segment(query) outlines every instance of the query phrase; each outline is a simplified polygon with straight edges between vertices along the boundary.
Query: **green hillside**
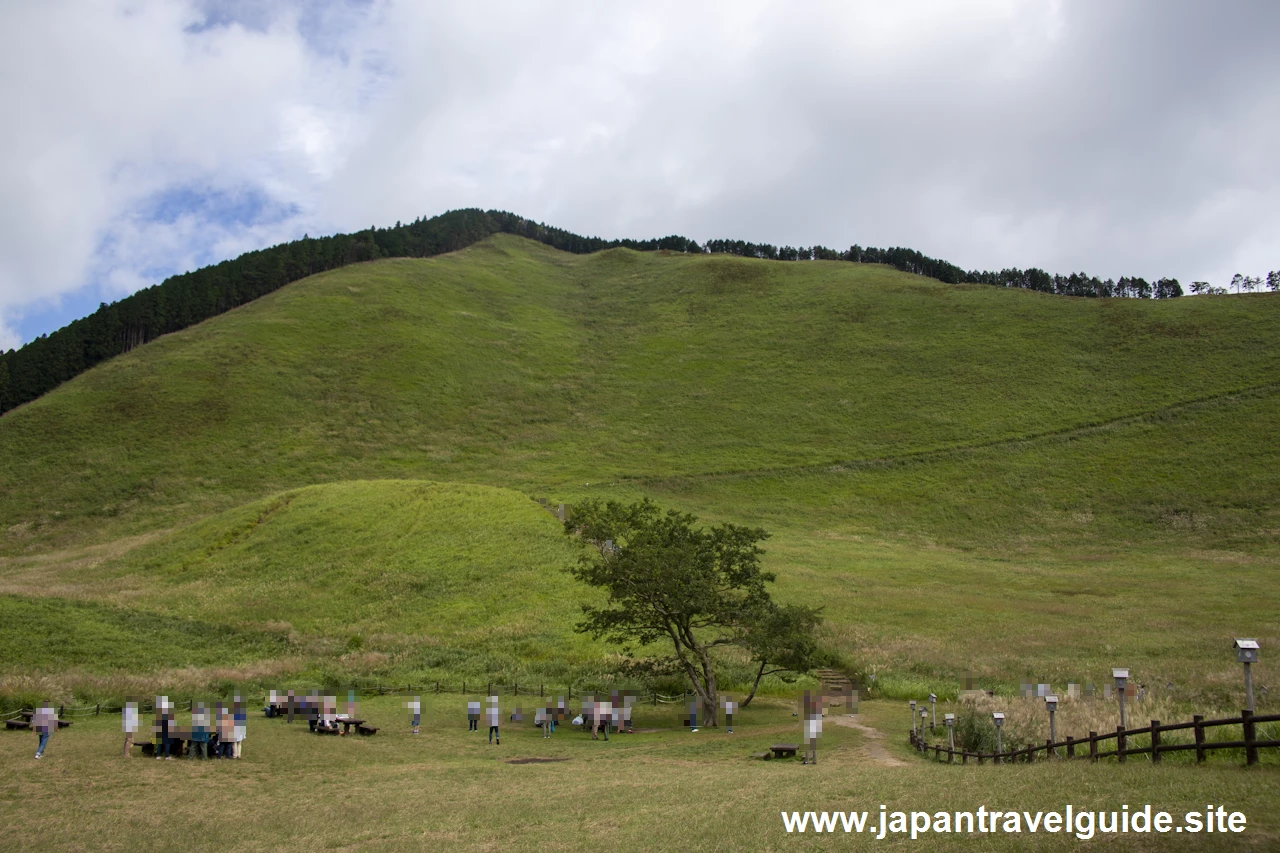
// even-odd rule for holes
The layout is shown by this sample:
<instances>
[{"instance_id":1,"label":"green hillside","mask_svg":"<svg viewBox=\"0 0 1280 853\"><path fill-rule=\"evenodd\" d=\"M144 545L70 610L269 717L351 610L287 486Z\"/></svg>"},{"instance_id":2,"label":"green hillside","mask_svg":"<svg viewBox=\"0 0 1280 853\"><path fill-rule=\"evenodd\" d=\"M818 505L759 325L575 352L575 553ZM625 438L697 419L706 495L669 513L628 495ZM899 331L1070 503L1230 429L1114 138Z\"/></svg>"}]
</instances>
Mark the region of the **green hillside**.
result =
<instances>
[{"instance_id":1,"label":"green hillside","mask_svg":"<svg viewBox=\"0 0 1280 853\"><path fill-rule=\"evenodd\" d=\"M1280 534L1280 458L1273 428L1280 418L1280 300L1271 295L1150 301L1074 299L980 285L948 285L881 266L610 250L582 257L502 234L449 256L369 262L321 274L102 364L0 420L0 591L19 596L54 596L268 633L286 622L297 635L290 655L378 654L377 667L567 671L602 653L569 632L579 591L554 569L572 556L554 521L527 498L648 495L712 519L760 523L776 533L767 545L782 597L827 604L831 641L899 678L945 679L969 668L1006 681L1077 665L1082 679L1116 654L1179 678L1214 682L1232 672L1219 646L1231 630L1280 638L1274 584Z\"/></svg>"}]
</instances>

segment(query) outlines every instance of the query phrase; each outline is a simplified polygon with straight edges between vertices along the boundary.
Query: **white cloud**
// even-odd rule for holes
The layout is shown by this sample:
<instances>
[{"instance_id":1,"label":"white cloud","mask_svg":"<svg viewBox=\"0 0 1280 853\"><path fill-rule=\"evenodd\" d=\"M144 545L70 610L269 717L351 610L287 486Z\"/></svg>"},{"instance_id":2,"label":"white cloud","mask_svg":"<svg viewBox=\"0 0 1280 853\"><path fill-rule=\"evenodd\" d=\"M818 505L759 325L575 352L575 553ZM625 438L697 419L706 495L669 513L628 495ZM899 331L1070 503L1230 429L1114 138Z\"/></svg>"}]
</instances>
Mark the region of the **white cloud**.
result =
<instances>
[{"instance_id":1,"label":"white cloud","mask_svg":"<svg viewBox=\"0 0 1280 853\"><path fill-rule=\"evenodd\" d=\"M781 243L904 244L970 267L1023 266L1222 281L1238 270L1260 273L1280 265L1274 254L1280 169L1271 151L1280 125L1280 61L1265 39L1280 28L1280 8L1269 4L1184 5L1092 2L709 3L453 2L83 2L8 3L0 12L0 88L9 116L0 144L0 346L12 344L22 312L94 283L108 298L150 281L158 269L179 269L297 235L386 224L461 206L501 207L578 231L606 236L730 236ZM270 200L271 216L244 222L209 204L157 219L154 203L181 188L218 195L253 192Z\"/></svg>"}]
</instances>

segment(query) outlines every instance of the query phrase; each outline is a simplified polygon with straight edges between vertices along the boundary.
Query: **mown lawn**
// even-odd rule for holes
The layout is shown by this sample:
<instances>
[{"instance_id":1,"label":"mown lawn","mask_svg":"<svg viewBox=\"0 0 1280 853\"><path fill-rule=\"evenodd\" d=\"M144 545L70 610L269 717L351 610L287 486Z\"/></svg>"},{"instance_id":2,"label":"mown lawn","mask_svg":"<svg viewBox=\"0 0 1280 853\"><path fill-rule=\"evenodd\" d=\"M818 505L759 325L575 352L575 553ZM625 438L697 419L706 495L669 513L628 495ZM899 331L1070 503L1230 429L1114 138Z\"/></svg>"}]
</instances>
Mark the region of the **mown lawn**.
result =
<instances>
[{"instance_id":1,"label":"mown lawn","mask_svg":"<svg viewBox=\"0 0 1280 853\"><path fill-rule=\"evenodd\" d=\"M531 724L505 724L502 745L489 746L485 732L467 733L461 696L427 697L422 735L413 737L397 697L365 700L361 713L384 728L373 738L323 738L308 734L305 724L251 717L244 761L236 762L125 760L120 757L119 717L83 720L55 737L43 761L31 761L34 735L0 732L0 754L9 772L0 783L0 848L56 850L274 850L285 849L405 850L760 849L1065 850L1100 844L1123 850L1273 850L1280 828L1274 805L1276 765L1247 770L1225 762L1154 767L1146 763L962 767L933 765L906 752L896 729L902 715L896 703L863 703L858 721L889 733L873 758L867 734L827 721L816 768L793 761L755 762L748 755L776 741L795 741L799 730L788 703L770 703L743 713L733 735L705 729L693 735L679 727L674 708L641 708L636 726L660 731L595 741L567 727L545 742ZM912 843L908 836L786 834L781 811L869 811L875 824L882 803L891 811L1062 810L1069 802L1075 810L1154 807L1178 815L1213 804L1247 814L1246 832L1238 835L1113 835L1085 842L1058 834L933 835ZM508 760L533 757L568 759L556 763L511 765Z\"/></svg>"}]
</instances>

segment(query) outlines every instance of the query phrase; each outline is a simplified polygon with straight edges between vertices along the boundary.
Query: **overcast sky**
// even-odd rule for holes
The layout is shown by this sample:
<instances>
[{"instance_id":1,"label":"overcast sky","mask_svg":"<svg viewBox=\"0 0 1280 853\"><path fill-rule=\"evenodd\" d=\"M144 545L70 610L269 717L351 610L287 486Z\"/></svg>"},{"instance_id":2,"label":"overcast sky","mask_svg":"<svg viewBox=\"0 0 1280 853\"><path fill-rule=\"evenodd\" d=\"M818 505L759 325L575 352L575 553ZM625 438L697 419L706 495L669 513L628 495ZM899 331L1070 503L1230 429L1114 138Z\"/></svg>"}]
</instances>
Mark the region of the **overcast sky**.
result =
<instances>
[{"instance_id":1,"label":"overcast sky","mask_svg":"<svg viewBox=\"0 0 1280 853\"><path fill-rule=\"evenodd\" d=\"M1259 275L1280 267L1280 2L966 0L962 2L581 2L368 2L140 0L0 0L0 349L19 344L169 275L292 238L394 224L460 207L501 208L580 233L606 237L725 237L783 244L907 246L970 268L1026 267L1225 283L1234 272Z\"/></svg>"}]
</instances>

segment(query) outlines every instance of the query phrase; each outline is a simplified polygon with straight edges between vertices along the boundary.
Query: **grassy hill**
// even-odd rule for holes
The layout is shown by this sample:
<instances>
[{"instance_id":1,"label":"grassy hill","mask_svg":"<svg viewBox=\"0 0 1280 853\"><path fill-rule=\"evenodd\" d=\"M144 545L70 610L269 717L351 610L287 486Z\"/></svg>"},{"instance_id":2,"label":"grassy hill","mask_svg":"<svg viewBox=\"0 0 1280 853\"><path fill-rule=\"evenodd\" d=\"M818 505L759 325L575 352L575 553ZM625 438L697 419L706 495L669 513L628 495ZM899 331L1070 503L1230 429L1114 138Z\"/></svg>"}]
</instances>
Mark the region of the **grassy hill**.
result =
<instances>
[{"instance_id":1,"label":"grassy hill","mask_svg":"<svg viewBox=\"0 0 1280 853\"><path fill-rule=\"evenodd\" d=\"M708 517L761 524L775 532L766 558L784 598L826 603L831 640L892 678L941 683L968 669L1004 683L1035 676L1100 680L1100 668L1119 657L1159 677L1211 687L1237 678L1221 643L1233 632L1280 638L1274 583L1280 525L1280 457L1273 427L1280 419L1280 300L1269 295L1153 301L1072 299L978 285L948 285L880 266L832 262L789 263L615 249L582 257L502 234L450 256L370 262L315 276L105 363L0 420L0 590L14 596L4 606L30 610L33 595L213 624L249 634L229 641L253 658L260 631L297 634L289 653L388 668L486 668L567 673L600 653L567 631L579 592L553 569L571 556L553 521L526 497L649 496ZM419 481L479 484L455 492Z\"/></svg>"}]
</instances>

